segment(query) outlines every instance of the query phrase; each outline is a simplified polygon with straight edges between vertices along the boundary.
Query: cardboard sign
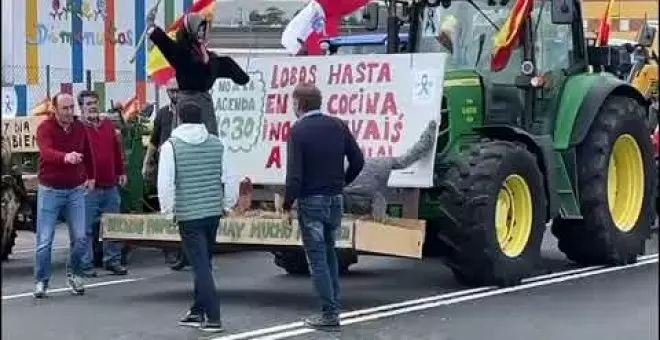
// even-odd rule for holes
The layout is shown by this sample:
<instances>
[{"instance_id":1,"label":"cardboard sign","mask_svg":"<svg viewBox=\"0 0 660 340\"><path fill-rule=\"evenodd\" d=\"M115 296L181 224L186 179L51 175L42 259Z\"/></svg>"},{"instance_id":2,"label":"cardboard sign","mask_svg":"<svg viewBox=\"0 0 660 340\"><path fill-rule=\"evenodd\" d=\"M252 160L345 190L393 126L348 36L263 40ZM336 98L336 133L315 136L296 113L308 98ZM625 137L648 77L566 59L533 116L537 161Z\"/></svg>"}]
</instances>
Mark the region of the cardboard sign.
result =
<instances>
[{"instance_id":1,"label":"cardboard sign","mask_svg":"<svg viewBox=\"0 0 660 340\"><path fill-rule=\"evenodd\" d=\"M244 217L221 218L215 242L222 244L301 246L302 241L298 224L295 220L290 226L285 220ZM161 214L102 214L102 238L126 240L175 241L181 241L178 227ZM353 224L351 220L343 220L342 226L337 235L337 247L344 248L352 248L353 232Z\"/></svg>"},{"instance_id":2,"label":"cardboard sign","mask_svg":"<svg viewBox=\"0 0 660 340\"><path fill-rule=\"evenodd\" d=\"M13 153L17 153L38 152L36 137L37 128L40 123L46 116L32 116L30 117L15 117L2 120L2 132L4 137L9 141L12 154Z\"/></svg>"},{"instance_id":3,"label":"cardboard sign","mask_svg":"<svg viewBox=\"0 0 660 340\"><path fill-rule=\"evenodd\" d=\"M248 177L256 184L283 185L286 173L286 143L296 118L294 114L292 92L295 86L302 82L314 82L322 92L323 100L321 108L324 114L339 118L346 123L363 151L365 158L401 156L418 140L430 120L435 120L440 124L441 99L446 53L428 53L423 54L373 55L349 55L326 57L294 57L241 59L237 60L250 74L251 82L244 86L236 85L228 79L218 79L212 91L220 135L226 146L225 162L231 165L233 173ZM430 187L432 183L434 144L433 152L409 168L393 172L389 182L391 187Z\"/></svg>"},{"instance_id":4,"label":"cardboard sign","mask_svg":"<svg viewBox=\"0 0 660 340\"><path fill-rule=\"evenodd\" d=\"M412 258L422 258L422 252L426 229L426 222L422 220L400 219L389 219L383 223L343 218L341 228L337 231L336 248L353 249L362 253L391 255ZM295 219L291 225L281 219L250 217L229 217L221 219L216 238L216 244L223 244L261 246L267 249L280 246L286 247L303 245L299 225ZM173 241L177 242L181 240L178 227L163 215L157 214L102 214L101 225L101 239L133 241Z\"/></svg>"}]
</instances>

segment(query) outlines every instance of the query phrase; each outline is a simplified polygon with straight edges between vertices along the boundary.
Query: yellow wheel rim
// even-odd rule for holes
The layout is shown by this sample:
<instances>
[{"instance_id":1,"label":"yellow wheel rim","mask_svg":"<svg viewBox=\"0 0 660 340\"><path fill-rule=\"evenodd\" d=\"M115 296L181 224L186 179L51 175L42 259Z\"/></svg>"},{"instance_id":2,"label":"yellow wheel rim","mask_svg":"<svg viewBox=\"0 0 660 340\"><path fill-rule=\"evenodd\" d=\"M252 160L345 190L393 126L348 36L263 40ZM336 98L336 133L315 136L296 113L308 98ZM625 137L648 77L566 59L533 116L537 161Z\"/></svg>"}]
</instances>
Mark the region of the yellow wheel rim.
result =
<instances>
[{"instance_id":1,"label":"yellow wheel rim","mask_svg":"<svg viewBox=\"0 0 660 340\"><path fill-rule=\"evenodd\" d=\"M495 216L495 224L497 240L503 253L509 257L516 257L522 253L527 245L532 228L533 212L531 191L525 179L519 175L514 174L508 176L505 180L498 194L497 198Z\"/></svg>"},{"instance_id":2,"label":"yellow wheel rim","mask_svg":"<svg viewBox=\"0 0 660 340\"><path fill-rule=\"evenodd\" d=\"M644 171L642 153L636 140L630 134L625 134L618 137L614 144L609 161L608 172L608 184L607 188L608 204L611 216L616 227L623 232L627 232L633 229L640 215L644 197Z\"/></svg>"}]
</instances>

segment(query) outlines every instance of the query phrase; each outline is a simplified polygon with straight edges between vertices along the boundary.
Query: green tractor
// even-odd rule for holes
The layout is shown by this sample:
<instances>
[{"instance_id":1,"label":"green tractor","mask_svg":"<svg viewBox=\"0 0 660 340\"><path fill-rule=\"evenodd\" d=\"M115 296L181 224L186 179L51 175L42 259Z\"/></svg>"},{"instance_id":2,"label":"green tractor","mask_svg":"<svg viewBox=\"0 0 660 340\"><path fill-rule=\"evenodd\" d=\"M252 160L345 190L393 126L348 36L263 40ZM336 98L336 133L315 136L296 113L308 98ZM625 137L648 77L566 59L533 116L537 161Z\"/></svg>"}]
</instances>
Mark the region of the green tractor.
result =
<instances>
[{"instance_id":1,"label":"green tractor","mask_svg":"<svg viewBox=\"0 0 660 340\"><path fill-rule=\"evenodd\" d=\"M643 251L653 222L657 171L653 158L653 148L646 124L648 102L638 90L604 70L620 63L630 63L630 56L617 48L586 46L581 5L577 0L536 0L531 15L523 18L518 39L504 68L494 72L490 64L494 38L514 8L514 0L415 0L411 1L388 1L387 53L448 52L443 94L442 117L438 140L433 187L420 190L418 216L427 221L424 255L442 256L460 282L467 285L514 285L535 272L541 258L541 244L548 224L558 239L558 247L570 260L583 265L621 265L634 262ZM374 3L365 9L368 29L377 30L380 7ZM402 24L408 26L407 45L403 49L398 40ZM442 29L448 29L444 37L439 38Z\"/></svg>"}]
</instances>

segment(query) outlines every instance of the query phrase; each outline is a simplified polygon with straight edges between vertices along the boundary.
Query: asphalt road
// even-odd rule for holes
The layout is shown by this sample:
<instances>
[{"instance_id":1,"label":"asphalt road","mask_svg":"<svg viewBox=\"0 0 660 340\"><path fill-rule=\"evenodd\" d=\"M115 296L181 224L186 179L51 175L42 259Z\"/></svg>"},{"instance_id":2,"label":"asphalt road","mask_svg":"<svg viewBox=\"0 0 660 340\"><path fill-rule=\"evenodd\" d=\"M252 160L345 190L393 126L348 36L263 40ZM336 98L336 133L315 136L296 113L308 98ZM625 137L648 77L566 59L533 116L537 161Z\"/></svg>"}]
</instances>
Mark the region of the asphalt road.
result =
<instances>
[{"instance_id":1,"label":"asphalt road","mask_svg":"<svg viewBox=\"0 0 660 340\"><path fill-rule=\"evenodd\" d=\"M618 339L635 340L658 339L658 255L645 256L636 266L609 268L579 268L569 263L556 249L554 239L548 233L544 245L545 260L536 277L519 286L501 289L491 287L468 289L457 284L446 267L438 260L419 261L381 257L361 256L360 260L342 280L343 326L342 333L324 333L302 328L298 320L316 310L317 303L308 278L287 276L273 264L271 255L264 253L233 253L216 256L214 262L215 276L220 293L226 333L210 336L196 330L179 327L177 322L192 300L191 272L172 272L167 268L159 250L142 249L135 251L127 276L103 275L87 282L88 288L85 296L72 296L65 288L64 265L67 254L66 230L58 230L53 259L55 270L49 299L37 300L32 299L33 234L21 233L15 256L2 266L2 339L98 340L103 339L198 339L233 340L259 338L264 339L497 339ZM647 243L647 254L658 254L657 235Z\"/></svg>"}]
</instances>

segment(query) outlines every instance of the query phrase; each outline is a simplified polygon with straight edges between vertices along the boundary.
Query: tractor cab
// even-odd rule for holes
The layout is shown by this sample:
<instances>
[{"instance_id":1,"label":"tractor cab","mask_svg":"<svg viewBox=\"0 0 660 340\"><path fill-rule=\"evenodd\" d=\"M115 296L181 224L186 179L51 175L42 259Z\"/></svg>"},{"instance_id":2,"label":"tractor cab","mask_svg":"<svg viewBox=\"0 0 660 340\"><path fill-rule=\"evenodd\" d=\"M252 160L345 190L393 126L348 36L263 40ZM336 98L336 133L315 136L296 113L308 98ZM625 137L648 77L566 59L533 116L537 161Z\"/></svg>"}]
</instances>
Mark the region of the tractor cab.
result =
<instances>
[{"instance_id":1,"label":"tractor cab","mask_svg":"<svg viewBox=\"0 0 660 340\"><path fill-rule=\"evenodd\" d=\"M328 55L364 54L384 54L387 50L387 35L383 33L376 33L372 34L350 35L339 36L321 40L321 47L325 50ZM405 52L405 45L408 39L408 33L399 33L399 40L404 44L401 48L401 52Z\"/></svg>"}]
</instances>

